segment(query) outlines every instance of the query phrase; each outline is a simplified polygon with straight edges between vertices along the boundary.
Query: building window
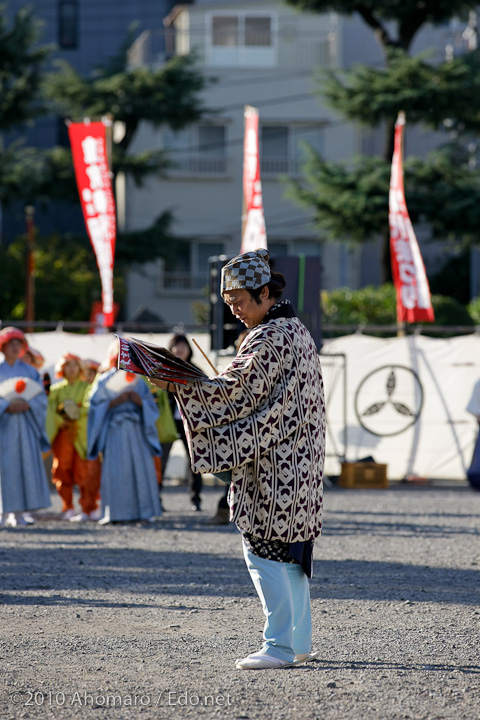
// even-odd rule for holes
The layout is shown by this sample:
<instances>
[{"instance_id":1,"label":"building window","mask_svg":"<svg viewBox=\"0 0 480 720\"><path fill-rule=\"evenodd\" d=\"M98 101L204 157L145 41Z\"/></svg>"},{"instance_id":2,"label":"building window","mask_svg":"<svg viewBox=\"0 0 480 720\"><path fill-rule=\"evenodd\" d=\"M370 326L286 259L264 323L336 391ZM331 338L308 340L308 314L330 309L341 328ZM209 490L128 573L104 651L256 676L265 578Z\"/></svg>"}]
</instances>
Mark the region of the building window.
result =
<instances>
[{"instance_id":1,"label":"building window","mask_svg":"<svg viewBox=\"0 0 480 720\"><path fill-rule=\"evenodd\" d=\"M275 39L276 21L273 15L258 14L254 12L243 13L231 12L209 14L206 19L208 32L207 55L207 61L211 64L217 66L245 66L274 67L276 60L276 44Z\"/></svg>"},{"instance_id":2,"label":"building window","mask_svg":"<svg viewBox=\"0 0 480 720\"><path fill-rule=\"evenodd\" d=\"M270 47L272 44L272 19L268 16L243 16L228 15L224 16L212 16L212 45L215 47L235 47L239 46L254 47Z\"/></svg>"},{"instance_id":3,"label":"building window","mask_svg":"<svg viewBox=\"0 0 480 720\"><path fill-rule=\"evenodd\" d=\"M271 258L282 256L291 255L288 241L268 241L268 248Z\"/></svg>"},{"instance_id":4,"label":"building window","mask_svg":"<svg viewBox=\"0 0 480 720\"><path fill-rule=\"evenodd\" d=\"M209 241L203 242L194 240L190 243L181 243L173 263L166 266L161 262L157 286L159 291L193 291L197 293L207 287L209 282L210 267L208 261L211 256L223 255L225 242L221 241Z\"/></svg>"},{"instance_id":5,"label":"building window","mask_svg":"<svg viewBox=\"0 0 480 720\"><path fill-rule=\"evenodd\" d=\"M58 40L60 48L67 49L76 49L78 46L78 5L77 0L60 0L58 7Z\"/></svg>"},{"instance_id":6,"label":"building window","mask_svg":"<svg viewBox=\"0 0 480 720\"><path fill-rule=\"evenodd\" d=\"M291 125L260 125L260 153L261 173L262 177L275 176L281 174L289 174L294 175L299 174L305 157L305 143L309 144L318 152L323 152L323 127L316 124L293 124Z\"/></svg>"},{"instance_id":7,"label":"building window","mask_svg":"<svg viewBox=\"0 0 480 720\"><path fill-rule=\"evenodd\" d=\"M169 157L173 164L172 172L200 175L223 174L227 173L226 140L226 126L212 123L200 123L176 132L165 128L164 137L165 149L169 151Z\"/></svg>"},{"instance_id":8,"label":"building window","mask_svg":"<svg viewBox=\"0 0 480 720\"><path fill-rule=\"evenodd\" d=\"M195 273L205 278L205 284L208 284L209 270L209 258L212 257L222 255L224 251L224 242L207 242L203 243L195 243L192 247L192 263Z\"/></svg>"},{"instance_id":9,"label":"building window","mask_svg":"<svg viewBox=\"0 0 480 720\"><path fill-rule=\"evenodd\" d=\"M214 16L212 19L212 45L216 47L236 47L238 44L238 29L239 21L238 17L232 16L228 16L224 17L220 16Z\"/></svg>"},{"instance_id":10,"label":"building window","mask_svg":"<svg viewBox=\"0 0 480 720\"><path fill-rule=\"evenodd\" d=\"M244 20L245 24L244 29L245 33L244 42L245 46L252 47L270 47L272 44L272 38L271 17L266 17L246 16Z\"/></svg>"}]
</instances>

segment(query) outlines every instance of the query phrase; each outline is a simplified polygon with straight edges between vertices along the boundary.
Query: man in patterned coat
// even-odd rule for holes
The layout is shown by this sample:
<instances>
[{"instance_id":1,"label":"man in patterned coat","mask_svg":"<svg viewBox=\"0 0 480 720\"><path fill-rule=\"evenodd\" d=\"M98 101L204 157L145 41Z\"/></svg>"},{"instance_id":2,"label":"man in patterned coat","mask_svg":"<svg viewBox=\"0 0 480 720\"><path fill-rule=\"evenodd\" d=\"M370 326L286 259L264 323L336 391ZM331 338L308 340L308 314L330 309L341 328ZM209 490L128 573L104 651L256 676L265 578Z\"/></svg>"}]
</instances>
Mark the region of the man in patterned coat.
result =
<instances>
[{"instance_id":1,"label":"man in patterned coat","mask_svg":"<svg viewBox=\"0 0 480 720\"><path fill-rule=\"evenodd\" d=\"M325 424L323 384L318 354L312 338L288 301L280 301L285 282L283 275L271 272L267 250L259 250L235 257L222 268L222 295L236 317L251 329L231 364L216 378L183 386L154 380L156 385L175 393L183 416L193 471L205 473L230 473L230 518L242 532L245 560L265 613L264 643L261 649L236 662L237 669L279 668L303 662L317 655L311 652L311 622L309 587L307 577L311 577L313 541L321 534Z\"/></svg>"}]
</instances>

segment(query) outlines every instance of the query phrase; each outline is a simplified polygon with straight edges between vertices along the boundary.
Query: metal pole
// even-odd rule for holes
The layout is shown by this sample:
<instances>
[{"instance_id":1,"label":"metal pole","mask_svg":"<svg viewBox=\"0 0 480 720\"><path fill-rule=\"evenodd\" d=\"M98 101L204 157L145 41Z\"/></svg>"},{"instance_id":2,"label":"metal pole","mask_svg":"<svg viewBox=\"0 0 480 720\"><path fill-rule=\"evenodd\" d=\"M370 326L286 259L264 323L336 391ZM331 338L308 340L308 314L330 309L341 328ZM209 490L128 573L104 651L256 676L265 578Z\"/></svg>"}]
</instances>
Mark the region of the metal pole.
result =
<instances>
[{"instance_id":1,"label":"metal pole","mask_svg":"<svg viewBox=\"0 0 480 720\"><path fill-rule=\"evenodd\" d=\"M35 320L35 271L34 248L35 235L34 224L34 206L26 206L25 210L27 234L27 248L26 271L26 278L25 319L27 323L26 332L33 332L33 324Z\"/></svg>"}]
</instances>

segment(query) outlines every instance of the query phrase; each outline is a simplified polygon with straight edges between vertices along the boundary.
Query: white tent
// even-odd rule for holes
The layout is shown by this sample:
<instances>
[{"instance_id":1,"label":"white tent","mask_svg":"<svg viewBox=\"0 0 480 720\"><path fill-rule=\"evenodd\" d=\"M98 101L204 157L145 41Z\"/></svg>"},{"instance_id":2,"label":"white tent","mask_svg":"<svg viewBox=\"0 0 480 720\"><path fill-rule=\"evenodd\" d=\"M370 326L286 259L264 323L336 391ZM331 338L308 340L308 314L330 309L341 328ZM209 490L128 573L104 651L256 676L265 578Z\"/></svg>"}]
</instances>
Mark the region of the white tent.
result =
<instances>
[{"instance_id":1,"label":"white tent","mask_svg":"<svg viewBox=\"0 0 480 720\"><path fill-rule=\"evenodd\" d=\"M465 411L474 385L480 377L480 336L474 335L445 339L434 339L418 335L388 339L380 339L357 334L326 341L321 356L325 382L327 413L327 474L336 475L340 472L339 461L343 455L347 461L356 461L371 455L376 462L388 464L388 478L398 480L410 475L436 479L464 480L470 463L477 431L476 419Z\"/></svg>"}]
</instances>

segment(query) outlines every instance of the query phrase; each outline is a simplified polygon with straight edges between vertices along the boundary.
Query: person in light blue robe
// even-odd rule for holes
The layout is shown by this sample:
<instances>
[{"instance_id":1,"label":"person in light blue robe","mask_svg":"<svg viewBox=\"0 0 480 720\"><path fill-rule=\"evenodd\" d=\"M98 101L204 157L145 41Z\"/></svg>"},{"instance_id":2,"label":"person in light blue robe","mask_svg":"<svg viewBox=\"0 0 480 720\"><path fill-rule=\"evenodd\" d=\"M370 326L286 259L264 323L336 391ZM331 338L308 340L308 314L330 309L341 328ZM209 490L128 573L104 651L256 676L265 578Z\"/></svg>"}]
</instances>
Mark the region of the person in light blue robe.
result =
<instances>
[{"instance_id":1,"label":"person in light blue robe","mask_svg":"<svg viewBox=\"0 0 480 720\"><path fill-rule=\"evenodd\" d=\"M162 454L156 426L158 410L151 391L144 380L140 378L122 388L122 379L127 375L114 367L97 377L89 398L88 425L88 458L93 459L102 453L103 457L100 494L102 506L101 524L119 521L151 520L161 515L158 485L153 456Z\"/></svg>"},{"instance_id":2,"label":"person in light blue robe","mask_svg":"<svg viewBox=\"0 0 480 720\"><path fill-rule=\"evenodd\" d=\"M15 526L33 523L29 511L45 508L51 505L49 488L42 456L42 452L47 452L50 448L45 429L47 399L40 376L36 369L17 358L28 345L22 331L8 327L0 331L0 348L4 354L4 360L0 362L0 517L5 524ZM15 397L12 396L9 380L14 380Z\"/></svg>"}]
</instances>

